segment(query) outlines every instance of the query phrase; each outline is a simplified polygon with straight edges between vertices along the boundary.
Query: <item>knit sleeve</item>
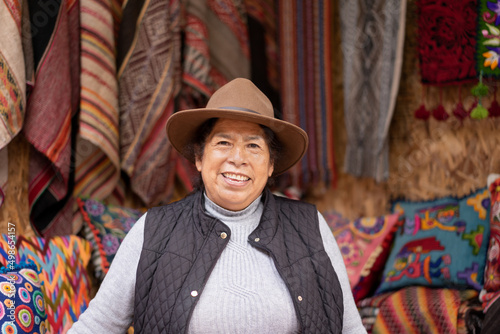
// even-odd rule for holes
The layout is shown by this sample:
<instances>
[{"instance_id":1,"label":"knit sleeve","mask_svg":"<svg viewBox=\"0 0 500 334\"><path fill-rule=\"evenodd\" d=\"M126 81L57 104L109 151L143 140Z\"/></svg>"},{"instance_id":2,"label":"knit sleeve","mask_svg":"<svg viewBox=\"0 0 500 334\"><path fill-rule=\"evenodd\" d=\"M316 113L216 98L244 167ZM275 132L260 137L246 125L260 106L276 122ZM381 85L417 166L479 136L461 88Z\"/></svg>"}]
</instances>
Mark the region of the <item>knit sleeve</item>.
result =
<instances>
[{"instance_id":1,"label":"knit sleeve","mask_svg":"<svg viewBox=\"0 0 500 334\"><path fill-rule=\"evenodd\" d=\"M134 304L134 297L137 268L142 249L144 237L144 230L146 214L144 214L136 223L128 233L122 242L119 249L112 262L109 270L96 295L91 301L86 311L80 316L78 320L69 330L68 334L118 333L121 334L125 333L130 326L133 320Z\"/></svg>"},{"instance_id":2,"label":"knit sleeve","mask_svg":"<svg viewBox=\"0 0 500 334\"><path fill-rule=\"evenodd\" d=\"M318 215L320 231L323 241L324 247L329 257L336 272L342 288L344 307L343 332L345 334L350 333L354 334L367 333L361 321L360 315L354 301L349 282L346 269L340 250L332 233L323 216L318 211Z\"/></svg>"}]
</instances>

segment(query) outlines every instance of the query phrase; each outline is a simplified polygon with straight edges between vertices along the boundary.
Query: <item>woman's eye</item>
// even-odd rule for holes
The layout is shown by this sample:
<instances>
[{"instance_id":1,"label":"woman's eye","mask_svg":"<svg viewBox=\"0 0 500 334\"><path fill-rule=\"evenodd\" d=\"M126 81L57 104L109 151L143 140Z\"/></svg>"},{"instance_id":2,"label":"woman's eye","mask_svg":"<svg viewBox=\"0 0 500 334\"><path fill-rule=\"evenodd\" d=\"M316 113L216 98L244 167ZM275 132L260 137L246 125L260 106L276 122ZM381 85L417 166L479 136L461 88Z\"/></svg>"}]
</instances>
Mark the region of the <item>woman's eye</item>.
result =
<instances>
[{"instance_id":1,"label":"woman's eye","mask_svg":"<svg viewBox=\"0 0 500 334\"><path fill-rule=\"evenodd\" d=\"M248 145L250 146L248 147L253 148L259 148L260 146L258 144L252 143Z\"/></svg>"},{"instance_id":2,"label":"woman's eye","mask_svg":"<svg viewBox=\"0 0 500 334\"><path fill-rule=\"evenodd\" d=\"M224 146L229 145L229 142L225 141L220 141L216 144Z\"/></svg>"}]
</instances>

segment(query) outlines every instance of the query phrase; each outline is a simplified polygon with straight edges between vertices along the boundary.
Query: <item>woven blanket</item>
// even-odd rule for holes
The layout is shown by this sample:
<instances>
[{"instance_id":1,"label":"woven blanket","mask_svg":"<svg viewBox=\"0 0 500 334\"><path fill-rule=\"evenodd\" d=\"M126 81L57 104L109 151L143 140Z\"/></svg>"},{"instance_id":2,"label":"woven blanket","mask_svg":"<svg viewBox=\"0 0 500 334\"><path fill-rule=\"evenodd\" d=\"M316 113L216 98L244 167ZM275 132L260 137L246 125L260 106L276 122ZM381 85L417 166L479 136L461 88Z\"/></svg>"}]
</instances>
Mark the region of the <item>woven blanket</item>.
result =
<instances>
[{"instance_id":1,"label":"woven blanket","mask_svg":"<svg viewBox=\"0 0 500 334\"><path fill-rule=\"evenodd\" d=\"M77 0L68 0L60 2L51 2L49 6L44 2L29 2L33 51L35 74L35 81L27 107L24 130L24 134L34 148L30 154L29 190L30 219L36 233L46 236L71 233L71 203L73 161L71 157L73 139L77 124L73 117L78 108L79 92L79 4ZM47 19L45 25L39 25L37 21L42 13Z\"/></svg>"},{"instance_id":2,"label":"woven blanket","mask_svg":"<svg viewBox=\"0 0 500 334\"><path fill-rule=\"evenodd\" d=\"M120 148L121 168L130 176L132 188L148 206L168 199L172 195L175 166L171 145L167 141L164 128L166 121L173 111L175 97L180 88L180 57L181 53L180 24L180 0L154 0L147 2L139 0L130 0L125 3L118 41L118 67L120 126Z\"/></svg>"},{"instance_id":3,"label":"woven blanket","mask_svg":"<svg viewBox=\"0 0 500 334\"><path fill-rule=\"evenodd\" d=\"M0 149L0 203L0 208L1 208L4 202L5 196L5 192L7 187L8 175L8 152L7 148L2 148L4 149Z\"/></svg>"},{"instance_id":4,"label":"woven blanket","mask_svg":"<svg viewBox=\"0 0 500 334\"><path fill-rule=\"evenodd\" d=\"M330 1L310 1L304 2L281 0L278 4L279 40L280 40L282 115L283 119L301 127L308 133L310 142L308 151L300 163L290 170L289 174L291 184L303 188L310 184L324 183L328 185L335 181L335 167L333 159L333 129L331 92L332 88L330 46L331 48L331 29L332 25L330 11L332 5Z\"/></svg>"},{"instance_id":5,"label":"woven blanket","mask_svg":"<svg viewBox=\"0 0 500 334\"><path fill-rule=\"evenodd\" d=\"M477 32L476 39L477 37L476 52L475 56L477 60L476 64L478 73L482 73L484 76L496 78L500 78L499 58L500 58L500 43L498 42L500 37L500 2L496 0L476 0L472 2L478 2Z\"/></svg>"},{"instance_id":6,"label":"woven blanket","mask_svg":"<svg viewBox=\"0 0 500 334\"><path fill-rule=\"evenodd\" d=\"M371 177L379 181L387 179L389 173L388 158L388 132L394 109L400 79L405 28L406 0L401 0L350 1L342 0L340 4L341 30L344 71L344 113L347 136L347 144L344 167L345 171L359 177Z\"/></svg>"},{"instance_id":7,"label":"woven blanket","mask_svg":"<svg viewBox=\"0 0 500 334\"><path fill-rule=\"evenodd\" d=\"M2 27L0 30L0 149L6 146L12 139L22 129L24 120L26 105L26 78L21 28L22 0L5 0L0 2L0 22L2 22Z\"/></svg>"},{"instance_id":8,"label":"woven blanket","mask_svg":"<svg viewBox=\"0 0 500 334\"><path fill-rule=\"evenodd\" d=\"M473 81L477 79L475 67L475 55L477 16L476 0L418 0L418 53L420 65L420 70L422 83L436 85L454 84Z\"/></svg>"},{"instance_id":9,"label":"woven blanket","mask_svg":"<svg viewBox=\"0 0 500 334\"><path fill-rule=\"evenodd\" d=\"M373 333L399 333L414 334L421 333L430 334L434 333L438 334L445 333L450 334L457 333L457 316L459 307L461 302L460 298L460 294L458 290L444 289L433 289L415 286L399 290L392 294L381 303L379 307L379 312L373 328Z\"/></svg>"},{"instance_id":10,"label":"woven blanket","mask_svg":"<svg viewBox=\"0 0 500 334\"><path fill-rule=\"evenodd\" d=\"M121 4L119 0L80 0L81 32L81 91L79 135L77 146L76 177L74 195L79 196L88 196L99 199L103 199L110 195L116 186L120 175L119 138L118 85L116 77L116 40L121 14Z\"/></svg>"}]
</instances>

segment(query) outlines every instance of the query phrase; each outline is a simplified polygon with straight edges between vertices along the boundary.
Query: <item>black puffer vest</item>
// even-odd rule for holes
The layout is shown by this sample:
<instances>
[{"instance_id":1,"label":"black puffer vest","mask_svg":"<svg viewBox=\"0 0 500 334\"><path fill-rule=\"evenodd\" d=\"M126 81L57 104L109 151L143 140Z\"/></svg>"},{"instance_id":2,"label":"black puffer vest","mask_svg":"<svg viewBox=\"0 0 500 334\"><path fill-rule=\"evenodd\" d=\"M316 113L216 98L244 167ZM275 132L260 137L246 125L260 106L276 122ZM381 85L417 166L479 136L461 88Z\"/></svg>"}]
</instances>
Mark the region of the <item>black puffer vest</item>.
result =
<instances>
[{"instance_id":1,"label":"black puffer vest","mask_svg":"<svg viewBox=\"0 0 500 334\"><path fill-rule=\"evenodd\" d=\"M207 215L204 210L203 195L200 191L182 200L165 206L148 210L144 234L144 244L137 271L134 320L135 333L186 333L193 310L212 270L230 238L230 229L220 221ZM343 318L343 299L341 287L334 269L328 256L324 249L320 233L316 207L312 205L279 197L273 196L269 190L264 190L264 210L259 224L249 237L250 244L267 252L272 258L292 297L303 333L341 333Z\"/></svg>"}]
</instances>

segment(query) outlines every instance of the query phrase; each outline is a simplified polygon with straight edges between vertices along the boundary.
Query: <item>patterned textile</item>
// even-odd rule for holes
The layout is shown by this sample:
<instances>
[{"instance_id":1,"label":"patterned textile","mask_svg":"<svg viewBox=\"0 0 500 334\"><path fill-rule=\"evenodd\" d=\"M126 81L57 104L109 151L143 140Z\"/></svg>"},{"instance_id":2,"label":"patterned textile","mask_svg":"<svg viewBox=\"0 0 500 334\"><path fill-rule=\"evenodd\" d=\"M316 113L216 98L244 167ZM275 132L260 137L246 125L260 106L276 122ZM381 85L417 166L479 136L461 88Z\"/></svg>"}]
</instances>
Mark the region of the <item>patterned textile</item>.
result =
<instances>
[{"instance_id":1,"label":"patterned textile","mask_svg":"<svg viewBox=\"0 0 500 334\"><path fill-rule=\"evenodd\" d=\"M473 288L480 291L483 281L483 277L490 230L488 218L490 207L490 202L487 189L482 189L460 199L447 197L428 202L395 202L395 212L402 212L405 217L405 223L397 232L393 247L384 269L383 280L376 292L383 292L413 285L421 285L435 287Z\"/></svg>"},{"instance_id":2,"label":"patterned textile","mask_svg":"<svg viewBox=\"0 0 500 334\"><path fill-rule=\"evenodd\" d=\"M4 149L0 149L0 161L2 162L0 165L0 209L2 206L4 201L8 178L8 152L7 148L2 148Z\"/></svg>"},{"instance_id":3,"label":"patterned textile","mask_svg":"<svg viewBox=\"0 0 500 334\"><path fill-rule=\"evenodd\" d=\"M486 262L484 284L480 298L483 303L483 305L486 312L494 301L500 297L500 174L491 174L488 178L489 191L491 203L491 209L489 218L490 226L490 236Z\"/></svg>"},{"instance_id":4,"label":"patterned textile","mask_svg":"<svg viewBox=\"0 0 500 334\"><path fill-rule=\"evenodd\" d=\"M42 334L47 332L47 315L44 296L41 290L41 284L35 264L30 264L22 263L22 264L0 269L0 328L2 333L25 333Z\"/></svg>"},{"instance_id":5,"label":"patterned textile","mask_svg":"<svg viewBox=\"0 0 500 334\"><path fill-rule=\"evenodd\" d=\"M95 268L95 275L100 281L106 275L120 245L128 232L143 213L142 211L113 205L106 205L99 201L92 199L82 199L78 198L77 201L81 212L84 218L88 230L86 234L86 239L92 243L92 258Z\"/></svg>"},{"instance_id":6,"label":"patterned textile","mask_svg":"<svg viewBox=\"0 0 500 334\"><path fill-rule=\"evenodd\" d=\"M450 289L434 289L422 287L408 287L392 294L381 303L379 307L379 312L375 323L373 327L373 333L399 333L414 334L421 333L430 334L434 333L438 334L445 333L450 334L457 333L457 316L459 307L461 302L459 291Z\"/></svg>"},{"instance_id":7,"label":"patterned textile","mask_svg":"<svg viewBox=\"0 0 500 334\"><path fill-rule=\"evenodd\" d=\"M394 110L401 72L404 40L406 7L406 0L394 0L356 1L340 0L340 9L342 46L344 58L344 113L347 135L347 144L344 167L345 171L356 176L372 177L379 181L387 179L389 174L388 155L389 150L388 133L390 123Z\"/></svg>"},{"instance_id":8,"label":"patterned textile","mask_svg":"<svg viewBox=\"0 0 500 334\"><path fill-rule=\"evenodd\" d=\"M366 298L361 300L356 303L360 314L363 325L368 333L372 333L373 326L375 323L379 310L380 304L388 297L393 293L391 292L382 294Z\"/></svg>"},{"instance_id":9,"label":"patterned textile","mask_svg":"<svg viewBox=\"0 0 500 334\"><path fill-rule=\"evenodd\" d=\"M316 184L320 182L328 185L335 184L335 169L333 147L332 94L331 59L330 55L332 22L330 13L332 5L330 1L299 1L278 0L278 13L281 66L280 70L281 76L282 118L287 121L299 126L308 132L310 141L308 151L302 161L289 171L290 183L303 189L309 184Z\"/></svg>"},{"instance_id":10,"label":"patterned textile","mask_svg":"<svg viewBox=\"0 0 500 334\"><path fill-rule=\"evenodd\" d=\"M244 0L247 11L248 30L251 53L251 80L270 100L274 106L278 107L280 104L279 94L280 82L280 78L278 52L278 29L276 0ZM280 117L282 115L274 115Z\"/></svg>"},{"instance_id":11,"label":"patterned textile","mask_svg":"<svg viewBox=\"0 0 500 334\"><path fill-rule=\"evenodd\" d=\"M102 199L110 195L117 184L120 174L119 141L118 84L116 77L116 40L121 12L121 0L80 0L81 34L81 79L80 126L77 150L75 196L84 195Z\"/></svg>"},{"instance_id":12,"label":"patterned textile","mask_svg":"<svg viewBox=\"0 0 500 334\"><path fill-rule=\"evenodd\" d=\"M436 85L454 84L473 81L477 79L477 74L475 68L475 54L477 18L477 0L418 0L418 50L422 83Z\"/></svg>"},{"instance_id":13,"label":"patterned textile","mask_svg":"<svg viewBox=\"0 0 500 334\"><path fill-rule=\"evenodd\" d=\"M181 53L180 26L180 0L154 0L147 2L139 0L126 1L119 33L117 58L118 66L120 125L120 148L121 168L130 176L132 189L148 205L166 202L172 194L177 155L168 142L165 133L165 123L174 110L174 99L180 88L180 57Z\"/></svg>"},{"instance_id":14,"label":"patterned textile","mask_svg":"<svg viewBox=\"0 0 500 334\"><path fill-rule=\"evenodd\" d=\"M481 328L482 328L483 310L478 299L478 292L474 290L465 290L460 292L461 305L460 304L457 316L457 334L482 333Z\"/></svg>"},{"instance_id":15,"label":"patterned textile","mask_svg":"<svg viewBox=\"0 0 500 334\"><path fill-rule=\"evenodd\" d=\"M475 0L474 3L478 2L478 6L479 10L477 22L477 44L475 44L475 56L477 60L476 64L477 68L477 72L487 77L500 78L499 57L500 59L500 46L498 42L500 35L500 2L497 0Z\"/></svg>"},{"instance_id":16,"label":"patterned textile","mask_svg":"<svg viewBox=\"0 0 500 334\"><path fill-rule=\"evenodd\" d=\"M72 203L71 196L73 180L72 175L74 168L71 156L75 122L72 123L72 117L78 109L79 91L79 0L69 0L49 3L32 1L28 1L31 25L35 74L35 83L30 95L25 119L24 134L34 148L30 154L29 189L30 218L35 231L46 236L71 233ZM46 18L46 24L40 26L39 21L42 16Z\"/></svg>"},{"instance_id":17,"label":"patterned textile","mask_svg":"<svg viewBox=\"0 0 500 334\"><path fill-rule=\"evenodd\" d=\"M2 22L2 27L0 30L0 150L6 146L11 140L15 136L19 133L23 126L26 104L26 77L21 26L23 0L5 0L0 2L0 22Z\"/></svg>"},{"instance_id":18,"label":"patterned textile","mask_svg":"<svg viewBox=\"0 0 500 334\"><path fill-rule=\"evenodd\" d=\"M399 223L399 214L397 213L385 216L375 217L365 217L351 221L344 218L336 212L332 211L328 211L323 214L337 241L345 263L350 284L356 301L361 299L370 294L379 283L379 277L389 254L390 246Z\"/></svg>"},{"instance_id":19,"label":"patterned textile","mask_svg":"<svg viewBox=\"0 0 500 334\"><path fill-rule=\"evenodd\" d=\"M40 280L41 288L45 300L48 323L48 333L65 333L85 310L90 302L91 290L91 283L86 268L90 258L90 244L83 239L76 236L55 237L47 239L37 237L25 238L21 236L16 240L16 263L33 261L41 272L38 276ZM9 236L5 234L0 237L0 263L4 266L11 265L8 261Z\"/></svg>"}]
</instances>

